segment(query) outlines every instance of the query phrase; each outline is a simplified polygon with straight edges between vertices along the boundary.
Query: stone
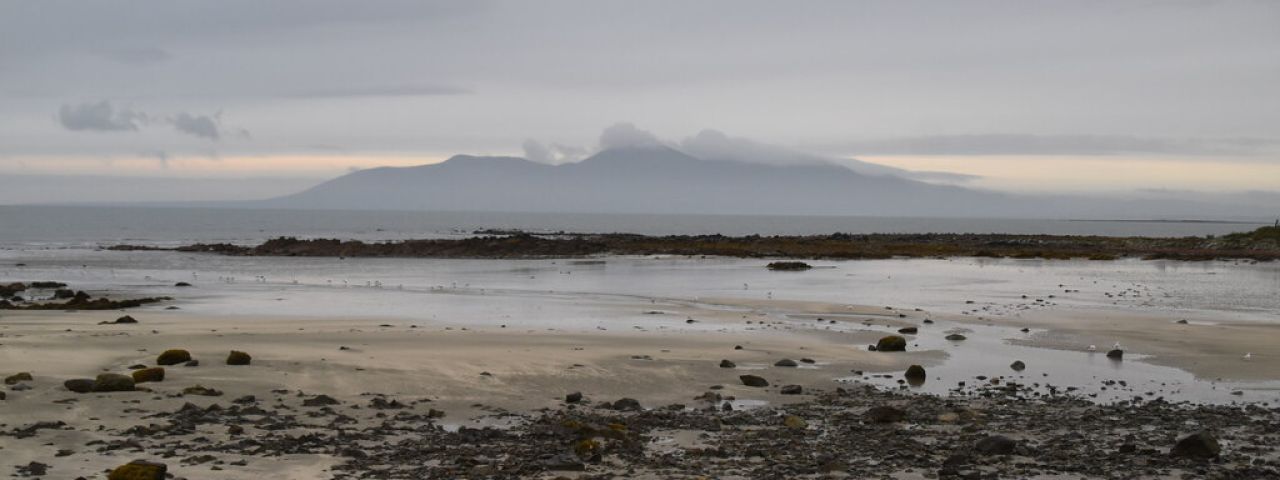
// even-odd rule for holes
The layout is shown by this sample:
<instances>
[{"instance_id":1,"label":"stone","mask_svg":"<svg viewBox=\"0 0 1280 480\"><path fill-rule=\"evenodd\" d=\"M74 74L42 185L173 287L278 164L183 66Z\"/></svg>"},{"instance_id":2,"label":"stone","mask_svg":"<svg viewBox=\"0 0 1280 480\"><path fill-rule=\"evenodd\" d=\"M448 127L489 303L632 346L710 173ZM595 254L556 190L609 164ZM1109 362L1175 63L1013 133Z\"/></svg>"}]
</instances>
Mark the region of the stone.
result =
<instances>
[{"instance_id":1,"label":"stone","mask_svg":"<svg viewBox=\"0 0 1280 480\"><path fill-rule=\"evenodd\" d=\"M609 405L613 410L624 411L639 411L643 409L637 400L630 398L622 398Z\"/></svg>"},{"instance_id":2,"label":"stone","mask_svg":"<svg viewBox=\"0 0 1280 480\"><path fill-rule=\"evenodd\" d=\"M249 365L252 359L250 355L244 352L232 350L229 354L226 361L226 365Z\"/></svg>"},{"instance_id":3,"label":"stone","mask_svg":"<svg viewBox=\"0 0 1280 480\"><path fill-rule=\"evenodd\" d=\"M719 365L720 368L736 368L736 364L735 363L731 361L726 359L727 360L722 360Z\"/></svg>"},{"instance_id":4,"label":"stone","mask_svg":"<svg viewBox=\"0 0 1280 480\"><path fill-rule=\"evenodd\" d=\"M64 381L64 387L68 390L78 393L88 393L93 391L94 380L81 378L82 379L72 379Z\"/></svg>"},{"instance_id":5,"label":"stone","mask_svg":"<svg viewBox=\"0 0 1280 480\"><path fill-rule=\"evenodd\" d=\"M572 404L581 402L583 398L583 394L580 392L574 392L566 395L565 399L565 403L568 403Z\"/></svg>"},{"instance_id":6,"label":"stone","mask_svg":"<svg viewBox=\"0 0 1280 480\"><path fill-rule=\"evenodd\" d=\"M951 341L962 341L967 339L967 337L961 334L950 334L945 337L946 340Z\"/></svg>"},{"instance_id":7,"label":"stone","mask_svg":"<svg viewBox=\"0 0 1280 480\"><path fill-rule=\"evenodd\" d=\"M912 365L904 372L904 378L911 380L915 380L922 381L927 378L927 374L924 368L920 365Z\"/></svg>"},{"instance_id":8,"label":"stone","mask_svg":"<svg viewBox=\"0 0 1280 480\"><path fill-rule=\"evenodd\" d=\"M109 373L105 373L97 376L93 384L92 391L97 392L114 392L131 391L135 390L135 383L133 378L125 375Z\"/></svg>"},{"instance_id":9,"label":"stone","mask_svg":"<svg viewBox=\"0 0 1280 480\"><path fill-rule=\"evenodd\" d=\"M869 409L864 413L864 417L872 423L879 424L896 423L904 420L906 416L906 412L898 408L890 406L877 406Z\"/></svg>"},{"instance_id":10,"label":"stone","mask_svg":"<svg viewBox=\"0 0 1280 480\"><path fill-rule=\"evenodd\" d=\"M905 338L895 335L891 335L880 339L875 346L877 352L886 352L905 351L907 344Z\"/></svg>"},{"instance_id":11,"label":"stone","mask_svg":"<svg viewBox=\"0 0 1280 480\"><path fill-rule=\"evenodd\" d=\"M1205 460L1216 458L1220 453L1221 449L1216 437L1206 431L1203 431L1184 437L1177 442L1171 451L1171 455L1178 457L1199 460Z\"/></svg>"},{"instance_id":12,"label":"stone","mask_svg":"<svg viewBox=\"0 0 1280 480\"><path fill-rule=\"evenodd\" d=\"M797 395L802 394L803 390L802 386L798 385L787 385L782 387L781 386L780 394L785 395Z\"/></svg>"},{"instance_id":13,"label":"stone","mask_svg":"<svg viewBox=\"0 0 1280 480\"><path fill-rule=\"evenodd\" d=\"M199 361L194 359L189 361L188 361L183 364L186 367L198 367L199 365Z\"/></svg>"},{"instance_id":14,"label":"stone","mask_svg":"<svg viewBox=\"0 0 1280 480\"><path fill-rule=\"evenodd\" d=\"M216 389L205 387L201 385L196 385L194 386L183 388L183 395L209 396L220 396L224 393Z\"/></svg>"},{"instance_id":15,"label":"stone","mask_svg":"<svg viewBox=\"0 0 1280 480\"><path fill-rule=\"evenodd\" d=\"M897 333L904 334L911 334L913 335L918 333L918 327L905 327L899 329Z\"/></svg>"},{"instance_id":16,"label":"stone","mask_svg":"<svg viewBox=\"0 0 1280 480\"><path fill-rule=\"evenodd\" d=\"M135 324L140 323L136 319L128 315L126 315L116 319L114 322L116 324Z\"/></svg>"},{"instance_id":17,"label":"stone","mask_svg":"<svg viewBox=\"0 0 1280 480\"><path fill-rule=\"evenodd\" d=\"M765 387L769 386L768 381L761 377L754 375L741 375L739 378L743 385L751 387Z\"/></svg>"},{"instance_id":18,"label":"stone","mask_svg":"<svg viewBox=\"0 0 1280 480\"><path fill-rule=\"evenodd\" d=\"M1012 370L1021 372L1021 371L1025 370L1026 366L1024 362L1019 360L1013 362L1010 366Z\"/></svg>"},{"instance_id":19,"label":"stone","mask_svg":"<svg viewBox=\"0 0 1280 480\"><path fill-rule=\"evenodd\" d=\"M162 463L152 462L141 460L136 460L127 464L118 467L112 470L108 477L108 480L165 480L167 472L167 466Z\"/></svg>"},{"instance_id":20,"label":"stone","mask_svg":"<svg viewBox=\"0 0 1280 480\"><path fill-rule=\"evenodd\" d=\"M339 405L339 401L327 395L322 394L303 400L303 406L312 407L324 406Z\"/></svg>"},{"instance_id":21,"label":"stone","mask_svg":"<svg viewBox=\"0 0 1280 480\"><path fill-rule=\"evenodd\" d=\"M1017 442L1010 438L999 435L992 435L983 438L975 444L974 451L979 454L988 456L999 455L1009 455L1013 454L1017 446Z\"/></svg>"},{"instance_id":22,"label":"stone","mask_svg":"<svg viewBox=\"0 0 1280 480\"><path fill-rule=\"evenodd\" d=\"M157 357L156 364L163 366L175 365L180 363L184 363L193 360L190 354L187 350L179 349L171 349L163 352Z\"/></svg>"},{"instance_id":23,"label":"stone","mask_svg":"<svg viewBox=\"0 0 1280 480\"><path fill-rule=\"evenodd\" d=\"M1124 351L1120 349L1112 349L1106 353L1107 358L1116 359L1123 359Z\"/></svg>"},{"instance_id":24,"label":"stone","mask_svg":"<svg viewBox=\"0 0 1280 480\"><path fill-rule=\"evenodd\" d=\"M776 362L773 366L782 367L797 367L798 363L793 360L784 358Z\"/></svg>"},{"instance_id":25,"label":"stone","mask_svg":"<svg viewBox=\"0 0 1280 480\"><path fill-rule=\"evenodd\" d=\"M4 379L4 383L7 385L14 385L22 382L33 381L33 376L28 372L20 372L9 376Z\"/></svg>"},{"instance_id":26,"label":"stone","mask_svg":"<svg viewBox=\"0 0 1280 480\"><path fill-rule=\"evenodd\" d=\"M154 367L135 370L132 372L132 376L135 383L156 382L164 381L165 375L165 369L161 367Z\"/></svg>"}]
</instances>

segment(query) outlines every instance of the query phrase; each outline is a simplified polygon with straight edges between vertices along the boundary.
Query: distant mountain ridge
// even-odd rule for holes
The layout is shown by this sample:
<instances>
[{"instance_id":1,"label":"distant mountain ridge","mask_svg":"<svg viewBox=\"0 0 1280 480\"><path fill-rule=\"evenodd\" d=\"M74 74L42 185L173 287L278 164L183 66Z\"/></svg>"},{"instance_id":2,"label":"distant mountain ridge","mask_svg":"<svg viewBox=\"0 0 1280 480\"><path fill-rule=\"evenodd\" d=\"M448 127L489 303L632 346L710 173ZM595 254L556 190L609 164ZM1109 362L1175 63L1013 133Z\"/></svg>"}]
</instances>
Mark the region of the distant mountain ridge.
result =
<instances>
[{"instance_id":1,"label":"distant mountain ridge","mask_svg":"<svg viewBox=\"0 0 1280 480\"><path fill-rule=\"evenodd\" d=\"M409 167L383 167L354 172L293 195L257 202L258 206L284 208L562 212L637 213L861 215L947 215L986 214L1011 203L1006 195L925 183L889 175L866 175L838 165L811 164L782 166L696 158L666 146L653 146L606 149L578 163L550 165L515 157L487 157L460 155L438 164Z\"/></svg>"}]
</instances>

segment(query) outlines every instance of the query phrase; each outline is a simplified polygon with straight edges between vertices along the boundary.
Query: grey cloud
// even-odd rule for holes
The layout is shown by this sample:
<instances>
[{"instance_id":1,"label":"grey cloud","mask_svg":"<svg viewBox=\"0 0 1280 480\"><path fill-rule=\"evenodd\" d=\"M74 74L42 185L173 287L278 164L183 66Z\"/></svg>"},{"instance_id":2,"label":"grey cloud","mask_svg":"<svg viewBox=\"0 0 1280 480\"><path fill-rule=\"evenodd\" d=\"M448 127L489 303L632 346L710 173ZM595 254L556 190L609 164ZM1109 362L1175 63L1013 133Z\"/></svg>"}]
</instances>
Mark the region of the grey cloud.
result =
<instances>
[{"instance_id":1,"label":"grey cloud","mask_svg":"<svg viewBox=\"0 0 1280 480\"><path fill-rule=\"evenodd\" d=\"M536 162L548 164L553 164L573 163L584 159L589 153L587 149L579 147L569 146L557 143L553 143L549 145L545 145L533 139L528 139L521 145L524 152L524 158Z\"/></svg>"},{"instance_id":2,"label":"grey cloud","mask_svg":"<svg viewBox=\"0 0 1280 480\"><path fill-rule=\"evenodd\" d=\"M837 147L854 154L871 155L1074 155L1141 154L1200 155L1208 154L1243 155L1276 150L1280 145L1280 141L1262 138L1185 139L1115 135L1044 135L1022 134L981 134L977 135L949 135L906 137L843 144Z\"/></svg>"},{"instance_id":3,"label":"grey cloud","mask_svg":"<svg viewBox=\"0 0 1280 480\"><path fill-rule=\"evenodd\" d=\"M599 146L601 150L620 148L643 147L651 147L665 145L654 134L648 131L638 129L633 123L621 122L604 129L599 138Z\"/></svg>"},{"instance_id":4,"label":"grey cloud","mask_svg":"<svg viewBox=\"0 0 1280 480\"><path fill-rule=\"evenodd\" d=\"M57 118L61 125L68 130L77 131L98 131L102 132L123 131L137 131L140 123L144 123L148 119L145 114L126 108L117 109L108 101L94 102L75 105L62 105L59 109Z\"/></svg>"},{"instance_id":5,"label":"grey cloud","mask_svg":"<svg viewBox=\"0 0 1280 480\"><path fill-rule=\"evenodd\" d=\"M378 86L326 88L289 92L279 95L286 98L308 99L313 98L344 98L377 97L435 96L440 95L463 95L475 93L471 90L455 86L443 85L400 85L398 86Z\"/></svg>"},{"instance_id":6,"label":"grey cloud","mask_svg":"<svg viewBox=\"0 0 1280 480\"><path fill-rule=\"evenodd\" d=\"M680 142L681 150L692 156L707 159L728 159L751 163L774 164L829 164L834 163L829 159L806 153L796 151L783 147L765 144L743 138L731 137L720 131L707 129Z\"/></svg>"},{"instance_id":7,"label":"grey cloud","mask_svg":"<svg viewBox=\"0 0 1280 480\"><path fill-rule=\"evenodd\" d=\"M201 115L194 115L184 112L172 117L171 122L175 129L181 132L194 136L211 140L219 140L222 135L220 125L217 116Z\"/></svg>"}]
</instances>

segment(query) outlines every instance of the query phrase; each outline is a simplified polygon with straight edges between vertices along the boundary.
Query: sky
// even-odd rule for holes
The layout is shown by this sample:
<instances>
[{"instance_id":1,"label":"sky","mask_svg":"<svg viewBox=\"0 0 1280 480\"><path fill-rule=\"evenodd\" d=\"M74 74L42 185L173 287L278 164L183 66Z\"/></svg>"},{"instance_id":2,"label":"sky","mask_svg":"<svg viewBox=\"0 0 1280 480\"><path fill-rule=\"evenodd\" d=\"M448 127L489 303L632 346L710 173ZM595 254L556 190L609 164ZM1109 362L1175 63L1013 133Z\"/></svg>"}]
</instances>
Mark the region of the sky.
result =
<instances>
[{"instance_id":1,"label":"sky","mask_svg":"<svg viewBox=\"0 0 1280 480\"><path fill-rule=\"evenodd\" d=\"M547 162L576 161L606 145L609 128L625 124L668 145L698 147L717 134L743 145L843 161L853 159L935 175L935 180L998 191L1102 193L1163 190L1220 193L1280 190L1280 2L1267 0L893 1L457 1L118 1L0 0L0 202L42 201L47 192L85 192L86 179L126 181L133 199L228 198L281 194L361 168L437 163L457 153L519 155ZM29 178L62 188L3 188ZM157 180L177 179L184 188L159 188Z\"/></svg>"}]
</instances>

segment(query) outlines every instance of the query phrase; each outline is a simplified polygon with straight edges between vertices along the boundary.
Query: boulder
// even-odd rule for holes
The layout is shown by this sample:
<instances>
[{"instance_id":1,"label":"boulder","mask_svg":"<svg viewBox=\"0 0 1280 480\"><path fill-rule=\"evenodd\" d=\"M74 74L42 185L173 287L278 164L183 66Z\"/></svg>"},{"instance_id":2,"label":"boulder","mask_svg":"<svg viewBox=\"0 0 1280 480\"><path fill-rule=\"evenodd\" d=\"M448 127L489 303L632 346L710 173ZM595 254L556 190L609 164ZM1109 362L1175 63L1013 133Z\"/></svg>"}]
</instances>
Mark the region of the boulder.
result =
<instances>
[{"instance_id":1,"label":"boulder","mask_svg":"<svg viewBox=\"0 0 1280 480\"><path fill-rule=\"evenodd\" d=\"M1120 349L1112 349L1106 353L1107 358L1116 359L1123 359L1124 351Z\"/></svg>"},{"instance_id":2,"label":"boulder","mask_svg":"<svg viewBox=\"0 0 1280 480\"><path fill-rule=\"evenodd\" d=\"M907 342L904 337L895 335L891 335L882 338L877 342L875 351L882 352L906 351Z\"/></svg>"},{"instance_id":3,"label":"boulder","mask_svg":"<svg viewBox=\"0 0 1280 480\"><path fill-rule=\"evenodd\" d=\"M29 381L33 381L32 375L28 372L20 372L13 375L9 376L4 379L4 383L7 385L14 385L23 382Z\"/></svg>"},{"instance_id":4,"label":"boulder","mask_svg":"<svg viewBox=\"0 0 1280 480\"><path fill-rule=\"evenodd\" d=\"M906 412L898 408L890 406L877 406L869 409L864 413L864 417L872 423L881 424L894 423L899 422L904 420L906 416Z\"/></svg>"},{"instance_id":5,"label":"boulder","mask_svg":"<svg viewBox=\"0 0 1280 480\"><path fill-rule=\"evenodd\" d=\"M773 366L782 367L797 367L798 363L793 360L784 358L776 362Z\"/></svg>"},{"instance_id":6,"label":"boulder","mask_svg":"<svg viewBox=\"0 0 1280 480\"><path fill-rule=\"evenodd\" d=\"M1013 454L1017 446L1017 442L1010 438L999 435L992 435L983 438L975 444L974 451L979 454L988 456L999 455L1009 455Z\"/></svg>"},{"instance_id":7,"label":"boulder","mask_svg":"<svg viewBox=\"0 0 1280 480\"><path fill-rule=\"evenodd\" d=\"M580 392L574 392L566 395L565 399L565 403L568 403L572 404L581 402L583 398L583 394Z\"/></svg>"},{"instance_id":8,"label":"boulder","mask_svg":"<svg viewBox=\"0 0 1280 480\"><path fill-rule=\"evenodd\" d=\"M736 368L736 364L733 362L729 360L725 359L720 362L719 367L722 368Z\"/></svg>"},{"instance_id":9,"label":"boulder","mask_svg":"<svg viewBox=\"0 0 1280 480\"><path fill-rule=\"evenodd\" d=\"M145 368L132 371L132 377L135 383L158 382L163 381L165 377L165 369L161 367L156 367L152 368Z\"/></svg>"},{"instance_id":10,"label":"boulder","mask_svg":"<svg viewBox=\"0 0 1280 480\"><path fill-rule=\"evenodd\" d=\"M127 464L118 467L112 470L108 476L108 480L165 480L167 472L167 466L162 463L152 462L141 460L136 460Z\"/></svg>"},{"instance_id":11,"label":"boulder","mask_svg":"<svg viewBox=\"0 0 1280 480\"><path fill-rule=\"evenodd\" d=\"M739 377L743 385L751 387L766 387L770 385L764 378L754 375L742 375Z\"/></svg>"},{"instance_id":12,"label":"boulder","mask_svg":"<svg viewBox=\"0 0 1280 480\"><path fill-rule=\"evenodd\" d=\"M780 393L783 395L797 395L802 394L803 390L802 386L798 385L786 385L781 388Z\"/></svg>"},{"instance_id":13,"label":"boulder","mask_svg":"<svg viewBox=\"0 0 1280 480\"><path fill-rule=\"evenodd\" d=\"M88 393L93 391L94 383L94 379L85 379L72 379L64 381L64 387L68 390L78 393Z\"/></svg>"},{"instance_id":14,"label":"boulder","mask_svg":"<svg viewBox=\"0 0 1280 480\"><path fill-rule=\"evenodd\" d=\"M249 365L251 362L251 356L245 352L232 350L229 354L226 361L226 365Z\"/></svg>"},{"instance_id":15,"label":"boulder","mask_svg":"<svg viewBox=\"0 0 1280 480\"><path fill-rule=\"evenodd\" d=\"M179 349L171 349L163 352L158 356L156 362L158 365L165 366L174 365L187 362L193 360L190 354L187 350Z\"/></svg>"},{"instance_id":16,"label":"boulder","mask_svg":"<svg viewBox=\"0 0 1280 480\"><path fill-rule=\"evenodd\" d=\"M911 334L913 335L918 333L918 328L916 327L905 327L898 330L898 333L903 334Z\"/></svg>"},{"instance_id":17,"label":"boulder","mask_svg":"<svg viewBox=\"0 0 1280 480\"><path fill-rule=\"evenodd\" d=\"M640 404L636 399L628 398L622 398L609 405L613 410L626 411L639 411L643 409Z\"/></svg>"},{"instance_id":18,"label":"boulder","mask_svg":"<svg viewBox=\"0 0 1280 480\"><path fill-rule=\"evenodd\" d=\"M1025 370L1026 366L1024 362L1019 360L1013 362L1010 366L1012 370L1020 372Z\"/></svg>"},{"instance_id":19,"label":"boulder","mask_svg":"<svg viewBox=\"0 0 1280 480\"><path fill-rule=\"evenodd\" d=\"M916 381L923 381L927 378L927 374L924 368L920 365L912 365L904 372L904 378Z\"/></svg>"},{"instance_id":20,"label":"boulder","mask_svg":"<svg viewBox=\"0 0 1280 480\"><path fill-rule=\"evenodd\" d=\"M128 315L126 315L116 319L114 322L116 324L137 324L138 322L136 319Z\"/></svg>"},{"instance_id":21,"label":"boulder","mask_svg":"<svg viewBox=\"0 0 1280 480\"><path fill-rule=\"evenodd\" d=\"M133 391L135 388L135 383L133 378L125 375L109 373L105 373L97 376L93 384L92 391L97 392L110 392Z\"/></svg>"},{"instance_id":22,"label":"boulder","mask_svg":"<svg viewBox=\"0 0 1280 480\"><path fill-rule=\"evenodd\" d=\"M1220 453L1221 449L1216 437L1206 431L1202 431L1183 438L1178 441L1171 451L1171 455L1178 457L1199 460L1205 460L1216 458Z\"/></svg>"}]
</instances>

